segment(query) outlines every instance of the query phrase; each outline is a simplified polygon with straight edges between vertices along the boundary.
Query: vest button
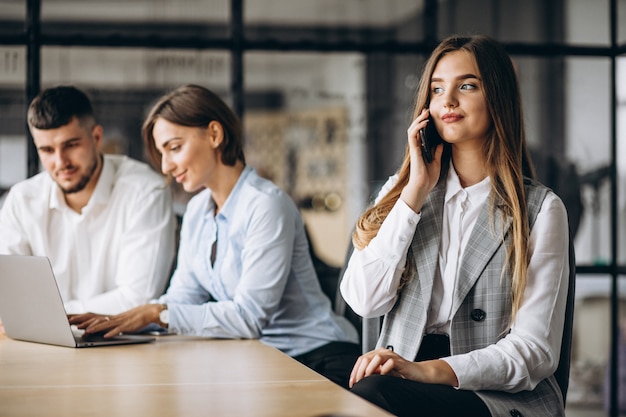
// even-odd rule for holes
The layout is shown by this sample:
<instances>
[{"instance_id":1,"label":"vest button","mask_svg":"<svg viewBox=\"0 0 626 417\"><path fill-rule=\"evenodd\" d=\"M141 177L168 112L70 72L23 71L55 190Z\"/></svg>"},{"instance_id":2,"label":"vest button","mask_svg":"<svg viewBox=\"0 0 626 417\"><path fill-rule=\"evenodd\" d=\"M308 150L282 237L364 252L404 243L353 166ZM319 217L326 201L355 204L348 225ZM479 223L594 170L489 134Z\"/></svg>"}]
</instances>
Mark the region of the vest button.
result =
<instances>
[{"instance_id":1,"label":"vest button","mask_svg":"<svg viewBox=\"0 0 626 417\"><path fill-rule=\"evenodd\" d=\"M473 311L472 309L471 316L472 320L479 322L485 320L486 314L483 310L479 309L474 309Z\"/></svg>"},{"instance_id":2,"label":"vest button","mask_svg":"<svg viewBox=\"0 0 626 417\"><path fill-rule=\"evenodd\" d=\"M510 415L513 417L523 417L523 415L519 410L515 409L511 409L510 411Z\"/></svg>"}]
</instances>

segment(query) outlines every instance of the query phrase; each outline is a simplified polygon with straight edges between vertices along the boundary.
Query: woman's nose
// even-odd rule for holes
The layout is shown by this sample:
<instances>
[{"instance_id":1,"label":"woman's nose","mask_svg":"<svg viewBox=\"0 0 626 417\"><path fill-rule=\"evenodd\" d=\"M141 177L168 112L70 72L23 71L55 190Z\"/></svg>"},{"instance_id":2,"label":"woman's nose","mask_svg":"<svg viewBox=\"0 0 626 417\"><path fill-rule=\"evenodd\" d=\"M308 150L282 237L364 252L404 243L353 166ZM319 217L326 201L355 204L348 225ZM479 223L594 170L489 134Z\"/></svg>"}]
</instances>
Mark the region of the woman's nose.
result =
<instances>
[{"instance_id":1,"label":"woman's nose","mask_svg":"<svg viewBox=\"0 0 626 417\"><path fill-rule=\"evenodd\" d=\"M457 106L458 102L455 89L449 89L445 92L444 101L444 106L447 108L454 108Z\"/></svg>"},{"instance_id":2,"label":"woman's nose","mask_svg":"<svg viewBox=\"0 0 626 417\"><path fill-rule=\"evenodd\" d=\"M166 156L162 156L161 161L161 169L163 174L170 174L173 170L174 166L171 162Z\"/></svg>"}]
</instances>

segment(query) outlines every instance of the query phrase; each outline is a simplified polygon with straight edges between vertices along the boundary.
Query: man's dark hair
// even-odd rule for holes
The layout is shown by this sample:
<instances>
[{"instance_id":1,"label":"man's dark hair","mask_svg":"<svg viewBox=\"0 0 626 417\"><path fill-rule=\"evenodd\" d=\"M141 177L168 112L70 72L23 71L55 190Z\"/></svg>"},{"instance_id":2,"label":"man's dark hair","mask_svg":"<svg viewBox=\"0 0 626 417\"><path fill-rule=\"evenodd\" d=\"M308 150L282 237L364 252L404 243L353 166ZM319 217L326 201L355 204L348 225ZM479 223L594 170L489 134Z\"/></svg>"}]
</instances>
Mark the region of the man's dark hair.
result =
<instances>
[{"instance_id":1,"label":"man's dark hair","mask_svg":"<svg viewBox=\"0 0 626 417\"><path fill-rule=\"evenodd\" d=\"M28 110L28 123L30 127L41 129L54 129L68 124L75 116L82 122L87 120L94 121L94 115L91 103L86 94L80 90L72 86L59 86L51 88L45 90L32 100Z\"/></svg>"}]
</instances>

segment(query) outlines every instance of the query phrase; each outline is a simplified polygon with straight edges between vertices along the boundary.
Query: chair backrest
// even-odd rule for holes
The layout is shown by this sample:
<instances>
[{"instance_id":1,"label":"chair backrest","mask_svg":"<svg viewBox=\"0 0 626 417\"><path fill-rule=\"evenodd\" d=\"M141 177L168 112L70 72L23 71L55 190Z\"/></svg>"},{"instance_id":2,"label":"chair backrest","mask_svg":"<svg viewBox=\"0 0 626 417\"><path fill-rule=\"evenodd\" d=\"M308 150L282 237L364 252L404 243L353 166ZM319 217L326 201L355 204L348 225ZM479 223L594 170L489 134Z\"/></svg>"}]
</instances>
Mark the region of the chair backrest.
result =
<instances>
[{"instance_id":1,"label":"chair backrest","mask_svg":"<svg viewBox=\"0 0 626 417\"><path fill-rule=\"evenodd\" d=\"M573 240L570 232L569 243L569 285L566 306L564 326L561 347L559 363L557 369L554 374L556 380L561 390L564 402L565 404L569 384L569 380L571 356L571 350L573 335L573 327L576 275L576 264Z\"/></svg>"},{"instance_id":2,"label":"chair backrest","mask_svg":"<svg viewBox=\"0 0 626 417\"><path fill-rule=\"evenodd\" d=\"M323 293L329 298L332 308L334 309L340 269L327 263L318 256L316 249L313 244L308 228L305 224L305 234L309 247L309 253Z\"/></svg>"},{"instance_id":3,"label":"chair backrest","mask_svg":"<svg viewBox=\"0 0 626 417\"><path fill-rule=\"evenodd\" d=\"M335 302L335 310L336 314L344 316L358 329L360 336L362 353L369 352L375 348L380 332L382 321L382 317L368 318L363 318L355 313L347 304L343 298L340 291L340 284L343 277L350 258L354 249L351 238L350 239L343 266L339 274Z\"/></svg>"},{"instance_id":4,"label":"chair backrest","mask_svg":"<svg viewBox=\"0 0 626 417\"><path fill-rule=\"evenodd\" d=\"M337 282L334 303L334 310L336 314L347 318L355 327L359 333L362 341L361 344L363 354L364 353L372 349L365 350L365 346L363 342L365 336L363 332L363 327L366 320L367 320L356 314L347 304L341 294L340 287L341 280L342 280L350 258L354 248L350 238L343 265L339 272ZM374 344L378 338L378 334L375 335Z\"/></svg>"}]
</instances>

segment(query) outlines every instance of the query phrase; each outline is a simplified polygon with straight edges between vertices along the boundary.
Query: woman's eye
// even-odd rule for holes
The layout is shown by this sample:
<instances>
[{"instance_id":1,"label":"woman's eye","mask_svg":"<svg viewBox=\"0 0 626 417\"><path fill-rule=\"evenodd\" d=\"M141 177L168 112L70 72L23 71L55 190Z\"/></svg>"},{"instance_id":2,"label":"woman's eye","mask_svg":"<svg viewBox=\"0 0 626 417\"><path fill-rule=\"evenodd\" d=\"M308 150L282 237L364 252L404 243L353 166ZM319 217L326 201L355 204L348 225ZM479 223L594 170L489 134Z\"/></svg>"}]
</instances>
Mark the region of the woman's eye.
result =
<instances>
[{"instance_id":1,"label":"woman's eye","mask_svg":"<svg viewBox=\"0 0 626 417\"><path fill-rule=\"evenodd\" d=\"M181 145L174 145L170 147L170 151L175 151L179 150L180 146Z\"/></svg>"},{"instance_id":2,"label":"woman's eye","mask_svg":"<svg viewBox=\"0 0 626 417\"><path fill-rule=\"evenodd\" d=\"M472 90L476 88L477 87L473 84L463 84L461 87L462 90Z\"/></svg>"},{"instance_id":3,"label":"woman's eye","mask_svg":"<svg viewBox=\"0 0 626 417\"><path fill-rule=\"evenodd\" d=\"M440 87L433 87L431 91L432 93L437 94L442 92L444 90Z\"/></svg>"}]
</instances>

